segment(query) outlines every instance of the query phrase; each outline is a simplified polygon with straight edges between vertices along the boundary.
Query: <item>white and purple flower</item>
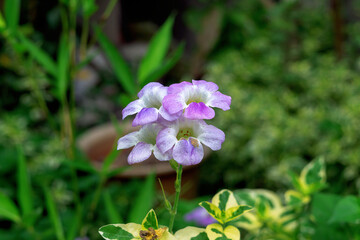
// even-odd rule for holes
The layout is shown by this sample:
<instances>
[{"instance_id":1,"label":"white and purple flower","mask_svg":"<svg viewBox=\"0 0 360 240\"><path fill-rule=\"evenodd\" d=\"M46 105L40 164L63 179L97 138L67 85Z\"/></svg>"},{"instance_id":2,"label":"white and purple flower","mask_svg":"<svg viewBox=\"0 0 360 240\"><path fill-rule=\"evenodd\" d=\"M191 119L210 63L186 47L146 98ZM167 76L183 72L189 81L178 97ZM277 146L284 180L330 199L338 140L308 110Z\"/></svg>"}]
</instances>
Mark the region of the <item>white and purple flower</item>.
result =
<instances>
[{"instance_id":1,"label":"white and purple flower","mask_svg":"<svg viewBox=\"0 0 360 240\"><path fill-rule=\"evenodd\" d=\"M167 95L168 87L164 87L162 84L155 82L151 82L142 88L142 89L138 94L139 99L136 100L130 103L123 109L122 114L123 119L129 115L137 114L131 125L133 126L138 126L147 124L152 123L158 121L159 115L170 121L176 119L178 115L173 116L167 113L163 107L162 102L163 98Z\"/></svg>"},{"instance_id":2,"label":"white and purple flower","mask_svg":"<svg viewBox=\"0 0 360 240\"><path fill-rule=\"evenodd\" d=\"M175 121L168 123L166 128L162 129L158 134L156 140L156 144L162 153L166 153L172 150L172 156L175 161L182 165L194 165L200 163L204 155L203 144L214 150L220 150L221 146L225 139L225 135L223 131L211 125L206 124L204 120L192 120L181 117Z\"/></svg>"},{"instance_id":3,"label":"white and purple flower","mask_svg":"<svg viewBox=\"0 0 360 240\"><path fill-rule=\"evenodd\" d=\"M159 132L165 127L160 124L156 123L152 123L144 126L138 131L130 133L122 137L118 141L117 149L125 149L130 147L135 146L132 150L128 157L128 163L131 164L142 162L150 157L153 152L155 158L161 161L166 161L172 159L172 148L167 151L161 152L156 145L156 138Z\"/></svg>"},{"instance_id":4,"label":"white and purple flower","mask_svg":"<svg viewBox=\"0 0 360 240\"><path fill-rule=\"evenodd\" d=\"M179 116L183 112L184 117L190 119L210 119L214 118L215 114L214 110L211 108L214 107L219 108L225 111L230 109L231 97L223 94L218 91L218 87L215 83L209 82L202 80L192 80L192 83L188 82L183 82L176 84L171 85L168 89L167 95L164 98L162 102L163 106L168 113L172 116Z\"/></svg>"}]
</instances>

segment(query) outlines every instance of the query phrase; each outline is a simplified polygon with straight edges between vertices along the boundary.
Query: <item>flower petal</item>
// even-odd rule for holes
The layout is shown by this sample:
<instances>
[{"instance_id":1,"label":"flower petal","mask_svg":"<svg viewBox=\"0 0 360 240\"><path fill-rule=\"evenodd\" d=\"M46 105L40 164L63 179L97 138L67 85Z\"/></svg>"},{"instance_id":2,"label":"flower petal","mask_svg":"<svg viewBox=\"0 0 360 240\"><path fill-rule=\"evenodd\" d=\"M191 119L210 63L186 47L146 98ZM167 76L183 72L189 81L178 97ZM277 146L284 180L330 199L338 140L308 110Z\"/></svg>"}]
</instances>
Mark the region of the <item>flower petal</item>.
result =
<instances>
[{"instance_id":1,"label":"flower petal","mask_svg":"<svg viewBox=\"0 0 360 240\"><path fill-rule=\"evenodd\" d=\"M159 110L159 114L166 120L169 121L173 121L177 119L181 116L182 112L182 111L181 109L178 113L172 114L168 113L162 105Z\"/></svg>"},{"instance_id":2,"label":"flower petal","mask_svg":"<svg viewBox=\"0 0 360 240\"><path fill-rule=\"evenodd\" d=\"M122 119L123 119L129 115L132 115L139 112L143 107L143 105L142 101L138 99L138 100L133 101L128 104L122 111Z\"/></svg>"},{"instance_id":3,"label":"flower petal","mask_svg":"<svg viewBox=\"0 0 360 240\"><path fill-rule=\"evenodd\" d=\"M139 98L144 97L142 96L148 92L152 91L154 88L163 87L163 85L157 82L151 82L146 85L139 91L138 96Z\"/></svg>"},{"instance_id":4,"label":"flower petal","mask_svg":"<svg viewBox=\"0 0 360 240\"><path fill-rule=\"evenodd\" d=\"M131 164L138 163L143 161L147 159L151 156L153 145L143 142L138 142L132 150L128 157L128 163Z\"/></svg>"},{"instance_id":5,"label":"flower petal","mask_svg":"<svg viewBox=\"0 0 360 240\"><path fill-rule=\"evenodd\" d=\"M139 142L138 137L138 133L137 131L128 134L122 137L118 140L117 150L129 148L135 145Z\"/></svg>"},{"instance_id":6,"label":"flower petal","mask_svg":"<svg viewBox=\"0 0 360 240\"><path fill-rule=\"evenodd\" d=\"M208 82L204 80L192 80L193 85L194 85L211 93L217 92L218 88L217 84L216 84L212 82Z\"/></svg>"},{"instance_id":7,"label":"flower petal","mask_svg":"<svg viewBox=\"0 0 360 240\"><path fill-rule=\"evenodd\" d=\"M200 128L202 128L201 131L202 133L197 137L201 142L202 143L210 148L215 151L221 149L221 146L225 139L225 135L223 131L215 127L215 126L205 124Z\"/></svg>"},{"instance_id":8,"label":"flower petal","mask_svg":"<svg viewBox=\"0 0 360 240\"><path fill-rule=\"evenodd\" d=\"M192 87L192 83L184 81L180 83L176 83L169 86L168 90L168 94L175 94L179 93L185 89L183 88L186 88L190 86L191 87Z\"/></svg>"},{"instance_id":9,"label":"flower petal","mask_svg":"<svg viewBox=\"0 0 360 240\"><path fill-rule=\"evenodd\" d=\"M136 126L143 125L154 122L158 119L158 110L154 108L143 108L136 116L134 120L133 121L132 126Z\"/></svg>"},{"instance_id":10,"label":"flower petal","mask_svg":"<svg viewBox=\"0 0 360 240\"><path fill-rule=\"evenodd\" d=\"M225 111L230 109L231 99L231 97L223 94L217 91L218 92L216 92L212 94L210 99L208 103L208 105L212 107L216 107L221 109Z\"/></svg>"},{"instance_id":11,"label":"flower petal","mask_svg":"<svg viewBox=\"0 0 360 240\"><path fill-rule=\"evenodd\" d=\"M157 146L154 146L154 150L153 151L155 158L161 161L167 161L172 159L172 149L171 149L164 153L161 152Z\"/></svg>"},{"instance_id":12,"label":"flower petal","mask_svg":"<svg viewBox=\"0 0 360 240\"><path fill-rule=\"evenodd\" d=\"M181 95L173 94L169 94L165 96L162 102L163 106L168 113L171 114L175 114L183 110L186 106L185 100L183 99Z\"/></svg>"},{"instance_id":13,"label":"flower petal","mask_svg":"<svg viewBox=\"0 0 360 240\"><path fill-rule=\"evenodd\" d=\"M203 158L204 154L203 147L200 143L196 138L189 138L189 140L182 139L175 144L173 151L173 156L174 160L183 165L194 165L200 163ZM197 145L190 142L197 141Z\"/></svg>"},{"instance_id":14,"label":"flower petal","mask_svg":"<svg viewBox=\"0 0 360 240\"><path fill-rule=\"evenodd\" d=\"M165 128L158 133L156 140L156 145L162 153L164 153L171 149L175 144L177 141L176 134L177 136L177 130L174 128Z\"/></svg>"},{"instance_id":15,"label":"flower petal","mask_svg":"<svg viewBox=\"0 0 360 240\"><path fill-rule=\"evenodd\" d=\"M193 102L185 109L184 116L189 119L210 119L214 118L215 114L215 111L209 107L207 106L202 102L196 103L198 102Z\"/></svg>"}]
</instances>

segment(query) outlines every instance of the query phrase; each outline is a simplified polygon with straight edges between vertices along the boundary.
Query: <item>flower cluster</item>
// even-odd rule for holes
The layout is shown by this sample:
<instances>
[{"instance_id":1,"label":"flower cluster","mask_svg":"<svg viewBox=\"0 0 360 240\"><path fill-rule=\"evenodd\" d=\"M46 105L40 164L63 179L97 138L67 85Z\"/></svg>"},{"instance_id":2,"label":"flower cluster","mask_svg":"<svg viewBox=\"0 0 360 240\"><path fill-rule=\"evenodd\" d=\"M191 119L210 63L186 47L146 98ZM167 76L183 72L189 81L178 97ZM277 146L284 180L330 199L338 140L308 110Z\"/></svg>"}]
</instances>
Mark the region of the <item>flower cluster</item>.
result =
<instances>
[{"instance_id":1,"label":"flower cluster","mask_svg":"<svg viewBox=\"0 0 360 240\"><path fill-rule=\"evenodd\" d=\"M218 91L218 86L214 83L201 80L193 80L192 83L188 82L183 82L166 87L159 83L153 82L146 85L138 94L138 99L128 104L122 111L123 119L130 115L136 115L132 123L133 126L141 126L140 130L126 135L118 140L118 150L134 147L128 157L129 164L139 163L149 158L153 152L155 158L161 161L166 161L172 159L182 165L191 165L198 164L203 159L204 153L203 144L213 150L219 150L225 138L225 134L219 129L206 123L204 119L211 119L215 117L215 111L211 108L216 107L225 111L230 109L231 97L223 94Z\"/></svg>"}]
</instances>

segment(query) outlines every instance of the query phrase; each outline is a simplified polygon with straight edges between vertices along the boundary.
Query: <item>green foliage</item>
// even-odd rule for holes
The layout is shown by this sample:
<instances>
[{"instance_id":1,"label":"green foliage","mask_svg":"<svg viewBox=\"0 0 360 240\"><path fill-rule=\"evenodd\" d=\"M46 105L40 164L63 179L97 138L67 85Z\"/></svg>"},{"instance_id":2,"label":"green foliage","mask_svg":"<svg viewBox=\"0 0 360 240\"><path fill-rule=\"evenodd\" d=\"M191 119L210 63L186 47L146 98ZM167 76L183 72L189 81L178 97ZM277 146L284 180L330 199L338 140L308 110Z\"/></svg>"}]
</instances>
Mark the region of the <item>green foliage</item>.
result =
<instances>
[{"instance_id":1,"label":"green foliage","mask_svg":"<svg viewBox=\"0 0 360 240\"><path fill-rule=\"evenodd\" d=\"M26 162L24 154L22 147L18 146L18 162L17 179L18 187L17 185L18 192L17 196L19 201L22 213L23 220L25 224L29 225L29 226L33 224L34 218L34 216L32 216L33 208L33 199L30 180L27 170Z\"/></svg>"},{"instance_id":2,"label":"green foliage","mask_svg":"<svg viewBox=\"0 0 360 240\"><path fill-rule=\"evenodd\" d=\"M6 218L15 222L19 222L21 218L20 215L19 211L16 206L9 197L5 195L6 194L0 192L0 216L4 218Z\"/></svg>"},{"instance_id":3,"label":"green foliage","mask_svg":"<svg viewBox=\"0 0 360 240\"><path fill-rule=\"evenodd\" d=\"M52 194L49 189L45 187L44 189L46 205L48 214L49 214L55 233L57 240L65 240L65 237L63 227L56 208L54 198L53 200Z\"/></svg>"},{"instance_id":4,"label":"green foliage","mask_svg":"<svg viewBox=\"0 0 360 240\"><path fill-rule=\"evenodd\" d=\"M99 42L106 54L117 78L128 94L133 95L134 95L136 91L136 87L130 68L126 62L118 51L118 50L102 32L99 27L95 28L96 32Z\"/></svg>"},{"instance_id":5,"label":"green foliage","mask_svg":"<svg viewBox=\"0 0 360 240\"><path fill-rule=\"evenodd\" d=\"M329 223L352 223L359 224L360 222L360 199L359 197L351 196L346 196L340 200L333 211L333 213L330 219L329 218Z\"/></svg>"},{"instance_id":6,"label":"green foliage","mask_svg":"<svg viewBox=\"0 0 360 240\"><path fill-rule=\"evenodd\" d=\"M140 189L135 199L132 207L129 213L129 217L128 221L131 222L140 223L144 216L152 206L155 194L155 174L150 174L146 179L143 185Z\"/></svg>"},{"instance_id":7,"label":"green foliage","mask_svg":"<svg viewBox=\"0 0 360 240\"><path fill-rule=\"evenodd\" d=\"M149 229L150 227L154 229L158 229L159 228L158 223L158 221L154 210L152 208L147 214L145 217L142 222L142 227L146 229Z\"/></svg>"},{"instance_id":8,"label":"green foliage","mask_svg":"<svg viewBox=\"0 0 360 240\"><path fill-rule=\"evenodd\" d=\"M108 225L101 227L99 230L100 234L106 239L123 240L130 240L134 238L134 236L130 233L119 227L112 225Z\"/></svg>"},{"instance_id":9,"label":"green foliage","mask_svg":"<svg viewBox=\"0 0 360 240\"><path fill-rule=\"evenodd\" d=\"M253 187L285 187L289 180L284 177L288 170L299 171L309 160L319 156L324 156L328 163L329 170L328 174L330 185L336 191L341 191L343 181L354 187L359 171L359 160L360 150L357 146L359 141L360 111L356 107L360 81L356 62L346 58L338 60L334 51L332 25L326 1L320 1L309 5L302 1L279 1L268 6L262 1L234 1L220 6L224 9L221 32L210 63L203 78L218 83L221 91L232 97L231 109L215 119L216 123L226 134L227 139L217 158L213 158L213 163L206 165L206 174L213 171L215 178L203 178L211 184L222 182L228 187L244 186ZM339 169L344 180L338 182Z\"/></svg>"},{"instance_id":10,"label":"green foliage","mask_svg":"<svg viewBox=\"0 0 360 240\"><path fill-rule=\"evenodd\" d=\"M360 213L360 198L353 196L347 196L343 197L338 195L319 193L320 188L317 188L313 191L303 193L292 190L287 191L285 195L286 202L282 203L280 196L277 194L268 190L254 189L236 190L235 195L239 203L254 206L254 211L248 212L242 215L235 223L235 225L248 231L248 236L252 239L287 239L291 240L300 239L343 239L345 234L350 239L358 236L358 232ZM321 158L311 162L302 170L301 175L305 180L308 173L314 176L320 176L317 174L326 168L322 162ZM322 177L311 178L310 184L322 183L325 178L325 173L321 173ZM290 191L293 196L298 196L296 203L289 201L287 196Z\"/></svg>"},{"instance_id":11,"label":"green foliage","mask_svg":"<svg viewBox=\"0 0 360 240\"><path fill-rule=\"evenodd\" d=\"M243 214L248 211L252 209L252 207L245 205L239 205L235 198L233 193L228 190L222 190L212 198L212 203L205 201L198 204L205 209L208 213L220 223L223 224L234 220L238 218Z\"/></svg>"},{"instance_id":12,"label":"green foliage","mask_svg":"<svg viewBox=\"0 0 360 240\"><path fill-rule=\"evenodd\" d=\"M20 6L21 0L6 0L5 3L5 14L6 24L9 30L12 34L15 34L18 26L19 24L20 10Z\"/></svg>"},{"instance_id":13,"label":"green foliage","mask_svg":"<svg viewBox=\"0 0 360 240\"><path fill-rule=\"evenodd\" d=\"M171 34L174 21L174 16L170 16L162 26L151 40L149 45L149 49L143 58L140 64L138 71L138 78L140 83L142 84L146 82L146 78L154 71L154 69L161 65L167 53L170 46L172 34Z\"/></svg>"}]
</instances>

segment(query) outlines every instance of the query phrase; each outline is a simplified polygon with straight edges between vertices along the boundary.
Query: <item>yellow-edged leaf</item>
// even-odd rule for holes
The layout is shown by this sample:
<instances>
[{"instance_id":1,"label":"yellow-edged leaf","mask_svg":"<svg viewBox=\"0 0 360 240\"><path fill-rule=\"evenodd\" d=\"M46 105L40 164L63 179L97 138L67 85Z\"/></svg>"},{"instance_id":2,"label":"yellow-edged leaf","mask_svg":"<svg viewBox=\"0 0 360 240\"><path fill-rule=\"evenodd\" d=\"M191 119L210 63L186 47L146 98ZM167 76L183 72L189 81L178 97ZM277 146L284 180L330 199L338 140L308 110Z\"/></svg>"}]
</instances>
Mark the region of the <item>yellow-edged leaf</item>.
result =
<instances>
[{"instance_id":1,"label":"yellow-edged leaf","mask_svg":"<svg viewBox=\"0 0 360 240\"><path fill-rule=\"evenodd\" d=\"M209 240L240 240L240 232L236 227L232 226L227 226L224 230L223 227L219 224L211 224L206 227L206 232L208 236Z\"/></svg>"}]
</instances>

